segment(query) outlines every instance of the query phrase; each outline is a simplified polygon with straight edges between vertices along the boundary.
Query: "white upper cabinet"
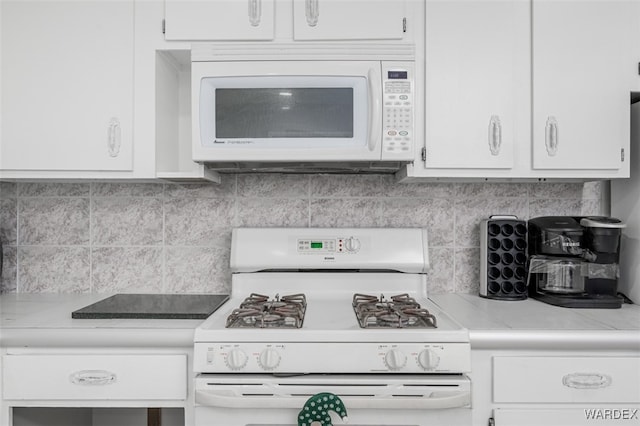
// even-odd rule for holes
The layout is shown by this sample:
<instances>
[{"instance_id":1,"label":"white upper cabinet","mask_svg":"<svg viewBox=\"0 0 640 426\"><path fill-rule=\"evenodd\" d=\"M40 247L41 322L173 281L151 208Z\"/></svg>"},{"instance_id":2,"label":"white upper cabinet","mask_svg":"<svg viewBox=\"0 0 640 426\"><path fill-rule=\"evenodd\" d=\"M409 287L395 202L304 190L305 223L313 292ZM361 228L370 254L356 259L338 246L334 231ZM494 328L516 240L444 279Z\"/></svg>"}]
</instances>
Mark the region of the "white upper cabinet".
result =
<instances>
[{"instance_id":1,"label":"white upper cabinet","mask_svg":"<svg viewBox=\"0 0 640 426\"><path fill-rule=\"evenodd\" d=\"M165 39L171 40L272 40L274 36L274 0L165 0Z\"/></svg>"},{"instance_id":2,"label":"white upper cabinet","mask_svg":"<svg viewBox=\"0 0 640 426\"><path fill-rule=\"evenodd\" d=\"M424 131L425 161L417 152L415 162L400 174L399 178L406 182L421 178L570 179L599 179L629 177L630 119L630 92L640 87L639 63L640 57L640 0L463 0L457 1L427 0L425 7L425 72Z\"/></svg>"},{"instance_id":3,"label":"white upper cabinet","mask_svg":"<svg viewBox=\"0 0 640 426\"><path fill-rule=\"evenodd\" d=\"M195 0L165 0L165 40L218 41L299 40L402 40L405 33L405 16L406 0Z\"/></svg>"},{"instance_id":4,"label":"white upper cabinet","mask_svg":"<svg viewBox=\"0 0 640 426\"><path fill-rule=\"evenodd\" d=\"M133 31L134 1L17 1L5 0L0 3L1 12L2 98L1 108L2 122L0 170L8 171L123 171L132 169L133 75Z\"/></svg>"},{"instance_id":5,"label":"white upper cabinet","mask_svg":"<svg viewBox=\"0 0 640 426\"><path fill-rule=\"evenodd\" d=\"M374 39L399 40L403 39L406 23L405 0L294 0L294 40L343 40Z\"/></svg>"},{"instance_id":6,"label":"white upper cabinet","mask_svg":"<svg viewBox=\"0 0 640 426\"><path fill-rule=\"evenodd\" d=\"M425 94L425 154L427 168L476 168L511 169L514 164L514 152L517 139L528 135L517 135L516 116L518 105L516 85L518 58L526 58L527 37L519 37L518 30L526 35L527 15L518 13L524 3L510 0L489 1L467 0L463 1L426 1L425 50Z\"/></svg>"},{"instance_id":7,"label":"white upper cabinet","mask_svg":"<svg viewBox=\"0 0 640 426\"><path fill-rule=\"evenodd\" d=\"M633 50L637 45L637 29L640 24L640 3L634 0L590 0L578 1L534 0L532 9L533 57L533 168L538 169L617 169L623 166L621 150L629 151L630 92L636 83L640 52Z\"/></svg>"}]
</instances>

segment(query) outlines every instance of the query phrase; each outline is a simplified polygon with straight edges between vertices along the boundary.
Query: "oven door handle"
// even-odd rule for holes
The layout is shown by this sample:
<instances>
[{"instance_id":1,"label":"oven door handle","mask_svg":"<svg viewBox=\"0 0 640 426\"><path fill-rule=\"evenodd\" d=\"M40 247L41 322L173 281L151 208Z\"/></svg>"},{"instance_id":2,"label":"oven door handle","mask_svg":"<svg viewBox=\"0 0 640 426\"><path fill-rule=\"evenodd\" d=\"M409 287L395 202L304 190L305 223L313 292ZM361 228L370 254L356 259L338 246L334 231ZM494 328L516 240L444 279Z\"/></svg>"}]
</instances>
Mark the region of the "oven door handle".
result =
<instances>
[{"instance_id":1,"label":"oven door handle","mask_svg":"<svg viewBox=\"0 0 640 426\"><path fill-rule=\"evenodd\" d=\"M447 409L464 407L470 405L470 391L439 391L431 393L428 397L413 396L409 397L367 397L339 395L347 409ZM210 390L195 390L195 403L202 406L233 408L302 408L311 395L302 397L296 396L275 395L255 396L247 396L231 394L227 392L218 392Z\"/></svg>"}]
</instances>

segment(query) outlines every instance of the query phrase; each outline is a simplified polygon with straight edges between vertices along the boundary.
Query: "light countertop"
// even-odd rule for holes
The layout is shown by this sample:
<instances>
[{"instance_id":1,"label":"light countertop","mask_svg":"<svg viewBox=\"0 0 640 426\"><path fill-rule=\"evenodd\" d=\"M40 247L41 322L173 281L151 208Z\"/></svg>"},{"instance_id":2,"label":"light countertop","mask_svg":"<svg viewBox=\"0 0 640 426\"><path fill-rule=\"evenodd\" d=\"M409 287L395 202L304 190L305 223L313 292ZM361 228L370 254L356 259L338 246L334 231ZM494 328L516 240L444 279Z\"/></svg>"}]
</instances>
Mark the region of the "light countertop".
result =
<instances>
[{"instance_id":1,"label":"light countertop","mask_svg":"<svg viewBox=\"0 0 640 426\"><path fill-rule=\"evenodd\" d=\"M473 294L445 294L431 296L432 300L457 321L469 330L472 348L479 349L551 349L632 350L640 352L640 306L625 304L619 309L573 309L554 306L531 299L519 301L507 301L486 299Z\"/></svg>"},{"instance_id":2,"label":"light countertop","mask_svg":"<svg viewBox=\"0 0 640 426\"><path fill-rule=\"evenodd\" d=\"M87 347L95 346L140 347L152 346L169 347L192 347L194 330L203 320L169 319L72 319L70 314L74 311L110 296L109 294L23 294L7 294L0 296L0 346L53 346L57 345Z\"/></svg>"},{"instance_id":3,"label":"light countertop","mask_svg":"<svg viewBox=\"0 0 640 426\"><path fill-rule=\"evenodd\" d=\"M447 294L430 296L432 300L469 331L473 349L549 349L630 350L640 352L640 305L625 305L620 309L571 309L552 306L530 299L522 301L502 301L485 299L473 294ZM169 319L71 319L71 312L105 298L109 294L6 294L0 296L0 346L7 347L11 346L132 347L192 347L194 330L203 320Z\"/></svg>"}]
</instances>

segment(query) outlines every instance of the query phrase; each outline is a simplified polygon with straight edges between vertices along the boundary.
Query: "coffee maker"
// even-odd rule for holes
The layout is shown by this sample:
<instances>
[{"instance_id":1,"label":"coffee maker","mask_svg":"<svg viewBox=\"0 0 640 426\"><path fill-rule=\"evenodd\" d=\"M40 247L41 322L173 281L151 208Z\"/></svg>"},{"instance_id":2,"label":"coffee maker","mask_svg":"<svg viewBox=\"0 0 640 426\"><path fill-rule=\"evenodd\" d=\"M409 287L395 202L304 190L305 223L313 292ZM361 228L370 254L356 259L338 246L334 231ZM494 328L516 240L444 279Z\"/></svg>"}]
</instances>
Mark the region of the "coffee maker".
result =
<instances>
[{"instance_id":1,"label":"coffee maker","mask_svg":"<svg viewBox=\"0 0 640 426\"><path fill-rule=\"evenodd\" d=\"M530 297L553 305L572 308L620 308L623 300L618 294L617 288L619 275L620 239L621 231L626 225L619 220L611 217L545 216L528 220L529 255L528 274L528 292Z\"/></svg>"}]
</instances>

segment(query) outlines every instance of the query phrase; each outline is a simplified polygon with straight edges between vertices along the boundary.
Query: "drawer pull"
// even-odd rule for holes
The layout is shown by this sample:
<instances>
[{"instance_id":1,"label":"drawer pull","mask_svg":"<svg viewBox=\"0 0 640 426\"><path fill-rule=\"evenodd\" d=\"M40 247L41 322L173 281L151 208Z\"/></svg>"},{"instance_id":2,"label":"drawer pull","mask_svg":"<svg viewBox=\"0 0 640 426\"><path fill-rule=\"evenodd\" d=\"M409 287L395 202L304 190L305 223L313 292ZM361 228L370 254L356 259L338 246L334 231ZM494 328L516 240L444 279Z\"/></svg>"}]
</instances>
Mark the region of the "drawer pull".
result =
<instances>
[{"instance_id":1,"label":"drawer pull","mask_svg":"<svg viewBox=\"0 0 640 426\"><path fill-rule=\"evenodd\" d=\"M74 373L70 375L70 381L75 384L80 385L86 385L95 386L108 385L116 382L116 374L105 370L83 370Z\"/></svg>"},{"instance_id":2,"label":"drawer pull","mask_svg":"<svg viewBox=\"0 0 640 426\"><path fill-rule=\"evenodd\" d=\"M611 385L613 379L609 376L604 374L594 373L572 373L564 376L562 380L563 385L571 388L580 389L598 389L605 388Z\"/></svg>"}]
</instances>

